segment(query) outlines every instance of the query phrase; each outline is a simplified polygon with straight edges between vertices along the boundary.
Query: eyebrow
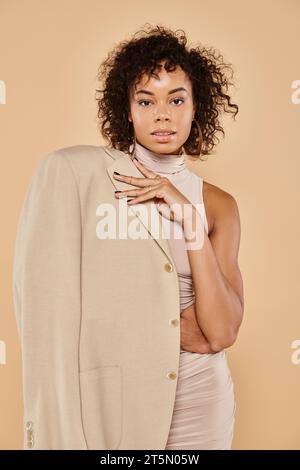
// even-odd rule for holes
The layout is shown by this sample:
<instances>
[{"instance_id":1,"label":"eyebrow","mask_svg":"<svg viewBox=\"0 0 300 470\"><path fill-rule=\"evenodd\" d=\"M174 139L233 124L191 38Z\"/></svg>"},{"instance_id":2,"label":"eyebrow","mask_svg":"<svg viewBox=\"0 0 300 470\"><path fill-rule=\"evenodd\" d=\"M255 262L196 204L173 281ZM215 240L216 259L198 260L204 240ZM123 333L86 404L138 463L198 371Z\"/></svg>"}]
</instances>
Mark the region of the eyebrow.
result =
<instances>
[{"instance_id":1,"label":"eyebrow","mask_svg":"<svg viewBox=\"0 0 300 470\"><path fill-rule=\"evenodd\" d=\"M169 91L168 94L169 95L178 91L183 91L187 92L187 90L183 87L179 87ZM143 93L150 95L155 95L154 93L147 90L142 89L142 90L137 91L136 94Z\"/></svg>"}]
</instances>

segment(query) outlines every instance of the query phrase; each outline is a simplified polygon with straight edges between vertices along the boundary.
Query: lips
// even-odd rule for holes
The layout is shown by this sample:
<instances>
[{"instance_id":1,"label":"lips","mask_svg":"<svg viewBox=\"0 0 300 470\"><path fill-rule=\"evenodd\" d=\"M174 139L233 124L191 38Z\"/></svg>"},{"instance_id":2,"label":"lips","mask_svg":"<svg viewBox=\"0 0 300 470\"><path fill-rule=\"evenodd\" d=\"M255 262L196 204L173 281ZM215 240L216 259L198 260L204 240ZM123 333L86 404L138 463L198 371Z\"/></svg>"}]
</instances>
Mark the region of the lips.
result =
<instances>
[{"instance_id":1,"label":"lips","mask_svg":"<svg viewBox=\"0 0 300 470\"><path fill-rule=\"evenodd\" d=\"M160 136L171 135L175 133L176 132L170 131L158 131L154 132L151 134Z\"/></svg>"},{"instance_id":2,"label":"lips","mask_svg":"<svg viewBox=\"0 0 300 470\"><path fill-rule=\"evenodd\" d=\"M166 132L158 131L154 133L152 133L153 140L157 141L155 142L165 143L169 142L175 139L176 132Z\"/></svg>"}]
</instances>

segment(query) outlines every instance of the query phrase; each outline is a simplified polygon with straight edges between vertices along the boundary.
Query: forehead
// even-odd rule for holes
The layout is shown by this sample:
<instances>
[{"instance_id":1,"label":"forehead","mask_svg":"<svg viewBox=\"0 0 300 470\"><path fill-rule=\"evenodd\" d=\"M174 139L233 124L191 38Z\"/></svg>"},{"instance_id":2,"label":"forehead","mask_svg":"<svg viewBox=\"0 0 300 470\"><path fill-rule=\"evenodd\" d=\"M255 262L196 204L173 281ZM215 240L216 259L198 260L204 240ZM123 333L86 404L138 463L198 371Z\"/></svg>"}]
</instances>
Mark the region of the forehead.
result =
<instances>
[{"instance_id":1,"label":"forehead","mask_svg":"<svg viewBox=\"0 0 300 470\"><path fill-rule=\"evenodd\" d=\"M172 71L168 72L164 67L159 70L155 70L155 75L151 75L143 74L140 79L140 80L136 82L133 88L136 91L143 89L146 89L153 92L167 92L169 89L178 87L183 86L189 90L191 87L191 83L189 78L179 65Z\"/></svg>"}]
</instances>

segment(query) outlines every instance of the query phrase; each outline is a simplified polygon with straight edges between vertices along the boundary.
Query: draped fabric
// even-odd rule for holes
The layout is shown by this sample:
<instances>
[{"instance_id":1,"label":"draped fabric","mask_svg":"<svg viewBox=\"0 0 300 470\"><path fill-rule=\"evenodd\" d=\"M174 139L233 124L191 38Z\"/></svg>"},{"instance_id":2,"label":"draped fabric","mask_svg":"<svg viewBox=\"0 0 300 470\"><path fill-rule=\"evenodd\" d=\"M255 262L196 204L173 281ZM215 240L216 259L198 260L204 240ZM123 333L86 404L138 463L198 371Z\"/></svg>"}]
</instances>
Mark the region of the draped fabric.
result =
<instances>
[{"instance_id":1,"label":"draped fabric","mask_svg":"<svg viewBox=\"0 0 300 470\"><path fill-rule=\"evenodd\" d=\"M173 414L167 443L166 450L183 450L187 449L208 450L230 450L234 429L236 404L234 394L234 386L228 364L225 350L212 354L204 354L194 353L180 349L180 357L179 370ZM202 218L206 232L208 232L208 227L203 197L203 179L189 170L186 165L184 155L164 155L155 153L136 142L136 158L148 169L166 177L197 207ZM181 223L162 217L163 231L169 235L168 241L178 275L181 312L186 308L194 303L195 299L190 265Z\"/></svg>"}]
</instances>

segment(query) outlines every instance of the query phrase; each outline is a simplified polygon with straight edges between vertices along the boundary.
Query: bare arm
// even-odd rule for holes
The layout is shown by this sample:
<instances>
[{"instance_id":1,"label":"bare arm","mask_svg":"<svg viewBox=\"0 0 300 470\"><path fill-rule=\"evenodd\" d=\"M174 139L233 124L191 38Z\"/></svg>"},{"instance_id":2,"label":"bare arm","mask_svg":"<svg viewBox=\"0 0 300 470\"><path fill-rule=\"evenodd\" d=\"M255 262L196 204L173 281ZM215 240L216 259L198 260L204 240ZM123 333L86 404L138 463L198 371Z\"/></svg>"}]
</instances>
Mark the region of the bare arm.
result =
<instances>
[{"instance_id":1,"label":"bare arm","mask_svg":"<svg viewBox=\"0 0 300 470\"><path fill-rule=\"evenodd\" d=\"M194 283L196 318L201 329L213 350L217 351L233 344L236 339L240 325L242 321L244 307L242 279L237 260L240 240L240 222L238 209L235 199L229 194L222 191L222 196L218 200L216 205L217 209L213 230L209 238L204 229L204 243L200 249L187 249ZM196 230L202 222L199 214L194 207L192 222L187 231L187 220L183 222L184 231L190 235L190 229Z\"/></svg>"},{"instance_id":2,"label":"bare arm","mask_svg":"<svg viewBox=\"0 0 300 470\"><path fill-rule=\"evenodd\" d=\"M215 353L216 351L212 349L207 339L200 328L196 318L195 305L194 303L182 311L180 318L180 345L182 349L186 351L204 354L207 353Z\"/></svg>"}]
</instances>

